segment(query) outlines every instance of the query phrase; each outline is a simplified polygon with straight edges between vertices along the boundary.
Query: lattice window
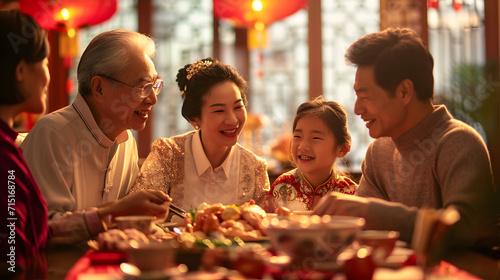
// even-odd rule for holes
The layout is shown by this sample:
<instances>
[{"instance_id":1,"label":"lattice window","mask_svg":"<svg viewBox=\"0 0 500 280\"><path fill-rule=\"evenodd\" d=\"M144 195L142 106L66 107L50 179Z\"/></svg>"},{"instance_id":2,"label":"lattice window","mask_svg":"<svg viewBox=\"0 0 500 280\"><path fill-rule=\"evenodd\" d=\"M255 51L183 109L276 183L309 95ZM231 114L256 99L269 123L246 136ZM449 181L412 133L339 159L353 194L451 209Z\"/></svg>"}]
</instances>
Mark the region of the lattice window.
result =
<instances>
[{"instance_id":1,"label":"lattice window","mask_svg":"<svg viewBox=\"0 0 500 280\"><path fill-rule=\"evenodd\" d=\"M342 104L348 113L348 127L351 134L352 142L351 152L345 158L349 165L349 169L358 170L365 155L367 146L372 140L364 123L360 118L354 114L354 103L356 99L355 93L353 87L356 68L345 64L344 53L350 45L360 37L368 33L379 31L379 0L368 1L364 0L358 0L344 1L336 0L334 1L322 1L322 36L323 44L322 48L323 64L323 81L324 95L326 99L335 100Z\"/></svg>"},{"instance_id":2,"label":"lattice window","mask_svg":"<svg viewBox=\"0 0 500 280\"><path fill-rule=\"evenodd\" d=\"M444 102L454 117L466 122L477 130L486 142L486 133L478 119L473 117L474 113L482 107L484 102L498 84L489 77L484 77L482 67L486 64L485 48L484 1L466 0L462 1L459 6L454 6L452 0L439 0L437 8L428 8L429 48L434 58L435 103Z\"/></svg>"},{"instance_id":3,"label":"lattice window","mask_svg":"<svg viewBox=\"0 0 500 280\"><path fill-rule=\"evenodd\" d=\"M155 62L157 70L162 76L165 82L165 86L158 98L158 103L155 105L153 139L161 137L170 137L192 129L187 121L182 117L180 109L182 102L179 90L175 81L178 69L187 64L208 56L212 56L213 50L213 25L212 0L185 0L181 1L173 0L154 0L153 5L153 35L157 43L157 58Z\"/></svg>"},{"instance_id":4,"label":"lattice window","mask_svg":"<svg viewBox=\"0 0 500 280\"><path fill-rule=\"evenodd\" d=\"M282 135L287 135L291 133L291 126L297 106L308 99L308 89L309 85L308 78L308 18L307 11L302 10L283 20L274 23L268 27L268 46L263 49L251 50L250 55L250 75L251 97L250 112L265 116L266 120L263 129L263 141L268 144Z\"/></svg>"},{"instance_id":5,"label":"lattice window","mask_svg":"<svg viewBox=\"0 0 500 280\"><path fill-rule=\"evenodd\" d=\"M137 0L120 0L118 4L118 9L114 16L110 19L101 24L79 30L79 51L80 55L74 60L74 66L70 68L69 76L74 82L74 90L70 94L70 104L76 96L78 90L77 79L77 67L81 55L92 39L99 34L106 31L122 28L137 31L138 29Z\"/></svg>"},{"instance_id":6,"label":"lattice window","mask_svg":"<svg viewBox=\"0 0 500 280\"><path fill-rule=\"evenodd\" d=\"M439 1L439 9L429 9L428 14L429 36L429 48L434 57L435 63L434 73L436 82L435 89L437 94L444 94L449 90L451 73L453 65L461 63L477 64L481 65L485 63L485 51L484 26L483 22L484 18L484 2L480 1L464 1L464 5L458 11L453 8L452 1Z\"/></svg>"}]
</instances>

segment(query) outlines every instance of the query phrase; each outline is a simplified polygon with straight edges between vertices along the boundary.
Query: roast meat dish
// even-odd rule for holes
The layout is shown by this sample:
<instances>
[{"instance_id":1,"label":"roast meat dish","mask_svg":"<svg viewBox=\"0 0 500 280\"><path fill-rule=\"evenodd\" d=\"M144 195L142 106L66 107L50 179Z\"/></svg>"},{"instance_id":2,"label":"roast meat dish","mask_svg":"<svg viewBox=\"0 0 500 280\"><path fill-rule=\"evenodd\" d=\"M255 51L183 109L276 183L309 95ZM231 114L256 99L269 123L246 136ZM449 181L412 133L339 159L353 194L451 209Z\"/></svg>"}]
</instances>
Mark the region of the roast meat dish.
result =
<instances>
[{"instance_id":1,"label":"roast meat dish","mask_svg":"<svg viewBox=\"0 0 500 280\"><path fill-rule=\"evenodd\" d=\"M258 238L265 235L265 230L261 224L262 220L266 218L266 212L252 200L241 205L229 205L217 204L209 205L205 203L201 204L196 211L192 211L192 215L188 215L184 220L185 231L193 234L198 237L203 237L203 234L208 235L215 232L221 233L226 237L230 238L234 237L238 237L246 239Z\"/></svg>"}]
</instances>

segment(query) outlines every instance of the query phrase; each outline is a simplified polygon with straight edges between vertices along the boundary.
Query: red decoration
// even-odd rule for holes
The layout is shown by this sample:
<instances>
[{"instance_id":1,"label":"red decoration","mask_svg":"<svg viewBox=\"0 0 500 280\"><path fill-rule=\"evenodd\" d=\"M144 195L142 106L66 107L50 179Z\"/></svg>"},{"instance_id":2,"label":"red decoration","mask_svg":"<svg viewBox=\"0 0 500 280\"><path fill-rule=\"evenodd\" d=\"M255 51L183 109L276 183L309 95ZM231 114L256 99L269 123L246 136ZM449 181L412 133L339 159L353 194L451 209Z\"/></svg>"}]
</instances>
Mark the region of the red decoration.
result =
<instances>
[{"instance_id":1,"label":"red decoration","mask_svg":"<svg viewBox=\"0 0 500 280\"><path fill-rule=\"evenodd\" d=\"M439 0L428 0L428 9L433 9L431 8L438 9L439 9Z\"/></svg>"},{"instance_id":2,"label":"red decoration","mask_svg":"<svg viewBox=\"0 0 500 280\"><path fill-rule=\"evenodd\" d=\"M75 84L73 79L68 77L66 80L66 93L70 93L73 92L74 88L75 88Z\"/></svg>"},{"instance_id":3,"label":"red decoration","mask_svg":"<svg viewBox=\"0 0 500 280\"><path fill-rule=\"evenodd\" d=\"M461 10L462 6L462 0L453 0L453 8L456 10L454 11L458 11Z\"/></svg>"},{"instance_id":4,"label":"red decoration","mask_svg":"<svg viewBox=\"0 0 500 280\"><path fill-rule=\"evenodd\" d=\"M214 14L217 19L229 19L237 25L242 26L253 27L256 22L261 22L266 25L269 25L276 21L284 18L293 14L307 5L308 0L262 0L258 1L252 0L213 0ZM261 10L257 11L252 8L253 1L261 3Z\"/></svg>"},{"instance_id":5,"label":"red decoration","mask_svg":"<svg viewBox=\"0 0 500 280\"><path fill-rule=\"evenodd\" d=\"M56 1L50 0L19 0L20 9L22 12L33 16L42 27L46 29L64 32L70 29L75 29L100 23L110 18L117 10L117 0L60 0Z\"/></svg>"}]
</instances>

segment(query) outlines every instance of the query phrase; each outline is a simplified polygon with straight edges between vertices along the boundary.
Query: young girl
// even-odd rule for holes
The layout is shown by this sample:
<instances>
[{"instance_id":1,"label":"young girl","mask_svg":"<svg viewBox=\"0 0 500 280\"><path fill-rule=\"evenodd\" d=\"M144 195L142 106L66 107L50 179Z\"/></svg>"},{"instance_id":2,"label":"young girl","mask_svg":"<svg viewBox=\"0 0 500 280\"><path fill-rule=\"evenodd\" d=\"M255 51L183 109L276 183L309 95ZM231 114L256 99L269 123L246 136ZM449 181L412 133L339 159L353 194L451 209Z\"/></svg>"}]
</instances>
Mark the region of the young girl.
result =
<instances>
[{"instance_id":1,"label":"young girl","mask_svg":"<svg viewBox=\"0 0 500 280\"><path fill-rule=\"evenodd\" d=\"M291 210L312 210L316 205L321 197L330 192L335 191L353 195L357 186L352 180L335 172L334 168L336 159L344 157L350 150L351 139L347 126L347 114L339 103L332 101L326 101L321 97L302 103L298 108L293 125L293 137L291 148L293 162L297 168L281 175L277 178L271 187L265 207L268 212L273 212L280 207L285 207Z\"/></svg>"}]
</instances>

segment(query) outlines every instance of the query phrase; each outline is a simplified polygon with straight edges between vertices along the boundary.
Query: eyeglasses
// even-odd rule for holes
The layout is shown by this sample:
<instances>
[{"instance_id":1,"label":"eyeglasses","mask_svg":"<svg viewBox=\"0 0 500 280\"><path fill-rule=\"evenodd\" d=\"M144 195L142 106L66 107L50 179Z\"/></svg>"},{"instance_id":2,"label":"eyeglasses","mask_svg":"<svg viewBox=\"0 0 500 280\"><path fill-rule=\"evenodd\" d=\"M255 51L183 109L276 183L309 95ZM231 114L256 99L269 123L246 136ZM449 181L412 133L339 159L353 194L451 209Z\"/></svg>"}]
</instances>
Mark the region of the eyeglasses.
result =
<instances>
[{"instance_id":1,"label":"eyeglasses","mask_svg":"<svg viewBox=\"0 0 500 280\"><path fill-rule=\"evenodd\" d=\"M104 75L97 75L114 81L123 84L132 88L132 92L141 98L145 98L149 96L152 90L154 93L157 97L163 87L165 83L161 80L157 80L151 83L149 83L143 86L132 86L128 84L108 76Z\"/></svg>"}]
</instances>

